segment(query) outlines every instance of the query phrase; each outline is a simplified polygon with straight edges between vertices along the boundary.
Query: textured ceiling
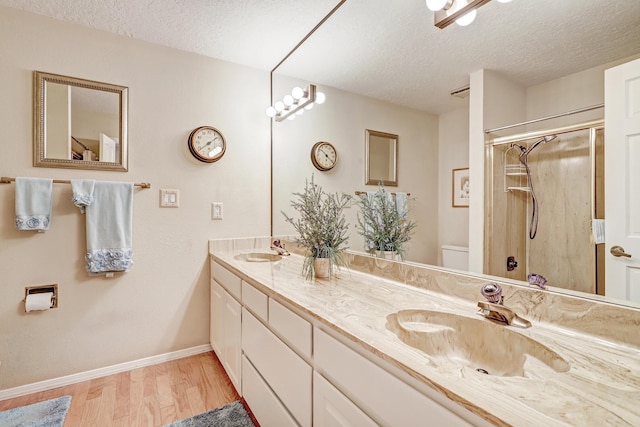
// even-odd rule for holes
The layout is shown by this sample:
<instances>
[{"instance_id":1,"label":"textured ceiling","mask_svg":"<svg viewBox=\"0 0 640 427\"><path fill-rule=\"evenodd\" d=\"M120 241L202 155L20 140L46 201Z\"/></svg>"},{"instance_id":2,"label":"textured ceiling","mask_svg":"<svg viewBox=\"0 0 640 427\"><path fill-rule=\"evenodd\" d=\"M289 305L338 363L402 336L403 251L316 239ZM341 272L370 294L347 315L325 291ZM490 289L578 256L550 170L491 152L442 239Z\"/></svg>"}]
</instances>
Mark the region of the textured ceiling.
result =
<instances>
[{"instance_id":1,"label":"textured ceiling","mask_svg":"<svg viewBox=\"0 0 640 427\"><path fill-rule=\"evenodd\" d=\"M505 5L494 0L480 8L475 22L466 28L454 25L441 30L433 26L433 13L426 8L424 0L347 0L345 4L275 72L434 113L440 113L462 106L466 101L450 97L449 91L468 84L470 73L482 68L496 71L526 87L640 53L640 0L515 0ZM175 48L270 71L338 2L337 0L0 0L0 4Z\"/></svg>"}]
</instances>

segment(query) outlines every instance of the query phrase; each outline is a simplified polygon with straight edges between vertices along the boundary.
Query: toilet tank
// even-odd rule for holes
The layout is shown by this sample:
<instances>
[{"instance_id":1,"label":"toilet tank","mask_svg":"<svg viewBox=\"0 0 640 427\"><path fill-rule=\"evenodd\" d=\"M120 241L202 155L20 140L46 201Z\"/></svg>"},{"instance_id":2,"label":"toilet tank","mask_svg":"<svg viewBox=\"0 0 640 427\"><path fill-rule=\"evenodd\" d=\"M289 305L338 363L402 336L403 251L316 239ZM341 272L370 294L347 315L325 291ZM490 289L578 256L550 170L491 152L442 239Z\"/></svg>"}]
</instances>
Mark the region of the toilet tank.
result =
<instances>
[{"instance_id":1,"label":"toilet tank","mask_svg":"<svg viewBox=\"0 0 640 427\"><path fill-rule=\"evenodd\" d=\"M464 247L451 245L442 245L442 266L448 268L459 270L468 271L469 258L468 255L468 247Z\"/></svg>"}]
</instances>

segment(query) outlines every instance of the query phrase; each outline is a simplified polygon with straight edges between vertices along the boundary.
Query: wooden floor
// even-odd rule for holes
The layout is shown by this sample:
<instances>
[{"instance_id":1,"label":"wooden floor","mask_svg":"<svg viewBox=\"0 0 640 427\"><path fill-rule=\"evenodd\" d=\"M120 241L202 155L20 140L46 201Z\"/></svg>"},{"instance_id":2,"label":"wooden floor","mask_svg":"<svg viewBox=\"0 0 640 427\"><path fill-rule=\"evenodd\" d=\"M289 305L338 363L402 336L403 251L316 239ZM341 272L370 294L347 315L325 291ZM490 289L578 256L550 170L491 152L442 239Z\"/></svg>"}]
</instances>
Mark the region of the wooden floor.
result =
<instances>
[{"instance_id":1,"label":"wooden floor","mask_svg":"<svg viewBox=\"0 0 640 427\"><path fill-rule=\"evenodd\" d=\"M64 427L89 426L93 427L120 426L162 426L198 414L240 399L213 351L189 357L58 388L7 400L0 401L0 412L9 409L67 395L72 396L70 408L65 421Z\"/></svg>"}]
</instances>

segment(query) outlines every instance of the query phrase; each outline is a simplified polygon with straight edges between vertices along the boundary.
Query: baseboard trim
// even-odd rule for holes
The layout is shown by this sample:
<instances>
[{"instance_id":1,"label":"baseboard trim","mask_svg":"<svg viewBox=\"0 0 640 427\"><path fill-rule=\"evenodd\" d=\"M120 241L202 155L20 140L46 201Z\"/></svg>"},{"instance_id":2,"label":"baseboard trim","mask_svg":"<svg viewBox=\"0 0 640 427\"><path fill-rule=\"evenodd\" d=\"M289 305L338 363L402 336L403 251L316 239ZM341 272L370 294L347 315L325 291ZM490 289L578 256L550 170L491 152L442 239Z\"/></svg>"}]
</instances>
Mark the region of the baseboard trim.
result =
<instances>
[{"instance_id":1,"label":"baseboard trim","mask_svg":"<svg viewBox=\"0 0 640 427\"><path fill-rule=\"evenodd\" d=\"M139 368L166 362L207 352L212 351L212 347L208 344L198 346L163 354L105 367L66 376L20 386L8 389L0 390L0 401L64 386L84 381L102 377Z\"/></svg>"}]
</instances>

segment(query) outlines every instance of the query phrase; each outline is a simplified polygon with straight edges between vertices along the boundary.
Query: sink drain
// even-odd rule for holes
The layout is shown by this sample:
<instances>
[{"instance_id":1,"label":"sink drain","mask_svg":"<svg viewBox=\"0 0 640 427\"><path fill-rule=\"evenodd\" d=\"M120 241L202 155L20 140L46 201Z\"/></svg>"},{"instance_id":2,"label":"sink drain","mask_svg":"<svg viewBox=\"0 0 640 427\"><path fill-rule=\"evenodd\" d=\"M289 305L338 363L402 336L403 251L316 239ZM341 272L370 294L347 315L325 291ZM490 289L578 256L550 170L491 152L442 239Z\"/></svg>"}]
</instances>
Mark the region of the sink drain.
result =
<instances>
[{"instance_id":1,"label":"sink drain","mask_svg":"<svg viewBox=\"0 0 640 427\"><path fill-rule=\"evenodd\" d=\"M482 368L476 368L476 371L483 374L487 374L488 376L489 372L488 371Z\"/></svg>"}]
</instances>

